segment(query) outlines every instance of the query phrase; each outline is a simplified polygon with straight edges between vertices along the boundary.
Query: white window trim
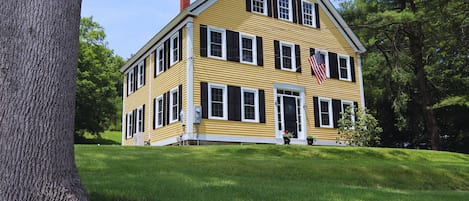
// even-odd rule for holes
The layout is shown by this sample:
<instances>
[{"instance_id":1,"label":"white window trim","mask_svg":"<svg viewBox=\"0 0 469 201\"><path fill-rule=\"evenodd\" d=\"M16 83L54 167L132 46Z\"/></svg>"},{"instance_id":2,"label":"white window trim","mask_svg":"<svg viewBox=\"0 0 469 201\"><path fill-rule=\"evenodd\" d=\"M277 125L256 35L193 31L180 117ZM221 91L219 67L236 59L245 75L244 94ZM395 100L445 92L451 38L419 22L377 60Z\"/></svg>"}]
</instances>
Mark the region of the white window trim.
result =
<instances>
[{"instance_id":1,"label":"white window trim","mask_svg":"<svg viewBox=\"0 0 469 201\"><path fill-rule=\"evenodd\" d=\"M350 81L352 81L351 74L350 57L348 55L344 55L338 54L337 59L339 78L339 80ZM342 78L340 67L340 61L341 57L342 59L346 59L347 73L347 78Z\"/></svg>"},{"instance_id":2,"label":"white window trim","mask_svg":"<svg viewBox=\"0 0 469 201\"><path fill-rule=\"evenodd\" d=\"M355 107L354 109L355 106L353 101L343 100L341 100L341 111L344 112L346 112L343 109L344 104L349 105L350 105L352 110L351 111L351 121L354 122L355 122L355 112L354 114L355 110L354 112Z\"/></svg>"},{"instance_id":3,"label":"white window trim","mask_svg":"<svg viewBox=\"0 0 469 201\"><path fill-rule=\"evenodd\" d=\"M227 89L227 85L215 84L209 83L208 86L208 115L209 119L222 120L227 120L228 118L228 106ZM218 117L212 116L212 100L211 89L214 88L223 89L223 117Z\"/></svg>"},{"instance_id":4,"label":"white window trim","mask_svg":"<svg viewBox=\"0 0 469 201\"><path fill-rule=\"evenodd\" d=\"M157 128L163 127L164 116L164 106L162 103L162 106L163 108L159 108L159 102L160 100L163 101L163 96L161 95L156 98L155 113L155 117L154 115L156 127ZM162 119L161 124L159 124L159 110L162 109L163 116Z\"/></svg>"},{"instance_id":5,"label":"white window trim","mask_svg":"<svg viewBox=\"0 0 469 201\"><path fill-rule=\"evenodd\" d=\"M177 39L179 43L179 34L177 31L177 33L173 35L170 39L170 66L172 66L177 63L179 62L179 44L178 45L176 48L174 45L174 39ZM174 58L174 50L177 49L177 58Z\"/></svg>"},{"instance_id":6,"label":"white window trim","mask_svg":"<svg viewBox=\"0 0 469 201\"><path fill-rule=\"evenodd\" d=\"M127 127L126 134L127 138L132 138L132 126L134 126L133 123L133 113L132 111L128 113L127 114Z\"/></svg>"},{"instance_id":7,"label":"white window trim","mask_svg":"<svg viewBox=\"0 0 469 201\"><path fill-rule=\"evenodd\" d=\"M156 54L156 75L158 75L164 72L165 59L164 58L164 45L160 45L157 49ZM160 70L160 66L159 59L160 61L160 56L162 56L162 61L161 72ZM159 55L160 50L161 51L163 52L163 55Z\"/></svg>"},{"instance_id":8,"label":"white window trim","mask_svg":"<svg viewBox=\"0 0 469 201\"><path fill-rule=\"evenodd\" d=\"M284 20L286 21L293 22L293 11L292 13L293 9L292 0L288 0L289 6L289 19L285 19L280 17L281 16L280 11L280 1L277 1L277 7L278 15L278 19Z\"/></svg>"},{"instance_id":9,"label":"white window trim","mask_svg":"<svg viewBox=\"0 0 469 201\"><path fill-rule=\"evenodd\" d=\"M294 72L296 72L296 61L295 48L295 44L286 42L280 42L279 49L280 47L280 56L281 70L289 71ZM290 69L284 68L283 54L283 46L289 46L291 49L291 64L292 68Z\"/></svg>"},{"instance_id":10,"label":"white window trim","mask_svg":"<svg viewBox=\"0 0 469 201\"><path fill-rule=\"evenodd\" d=\"M334 123L333 123L332 100L331 98L327 98L319 97L318 100L319 119L320 123L320 127L325 128L333 128ZM324 125L322 124L322 120L321 101L328 102L328 111L329 121L330 125Z\"/></svg>"},{"instance_id":11,"label":"white window trim","mask_svg":"<svg viewBox=\"0 0 469 201\"><path fill-rule=\"evenodd\" d=\"M134 78L134 71L132 70L126 75L128 76L127 83L128 95L132 94L134 91L134 84L133 86Z\"/></svg>"},{"instance_id":12,"label":"white window trim","mask_svg":"<svg viewBox=\"0 0 469 201\"><path fill-rule=\"evenodd\" d=\"M174 101L173 98L174 98L173 95L175 93L177 93L177 98L175 99L179 99L179 88L177 87L170 91L170 109L169 113L170 117L170 124L173 123L178 122L179 120L179 114L177 114L176 119L173 119L173 106L174 108L173 101ZM178 100L176 106L178 111L180 110L179 105L179 101L181 101L182 100Z\"/></svg>"},{"instance_id":13,"label":"white window trim","mask_svg":"<svg viewBox=\"0 0 469 201\"><path fill-rule=\"evenodd\" d=\"M257 65L257 44L256 37L257 36L248 34L242 33L239 34L239 39L240 59L240 63L255 65ZM252 40L252 56L253 60L252 62L244 61L243 60L243 52L242 39L244 38L248 38Z\"/></svg>"},{"instance_id":14,"label":"white window trim","mask_svg":"<svg viewBox=\"0 0 469 201\"><path fill-rule=\"evenodd\" d=\"M259 100L258 89L246 88L242 87L241 90L241 118L243 122L250 122L259 123ZM254 105L255 119L245 119L244 102L244 92L249 92L254 93Z\"/></svg>"},{"instance_id":15,"label":"white window trim","mask_svg":"<svg viewBox=\"0 0 469 201\"><path fill-rule=\"evenodd\" d=\"M254 2L255 4L254 0L252 1L251 2L251 9L252 7L251 11L254 13L262 14L263 15L267 15L267 8L268 10L267 5L267 0L262 0L263 2L263 11L264 11L263 13L255 11L254 10Z\"/></svg>"},{"instance_id":16,"label":"white window trim","mask_svg":"<svg viewBox=\"0 0 469 201\"><path fill-rule=\"evenodd\" d=\"M145 70L144 61L141 61L137 66L137 89L141 88L144 84L144 82L143 82L145 78L144 76L145 76L144 72Z\"/></svg>"},{"instance_id":17,"label":"white window trim","mask_svg":"<svg viewBox=\"0 0 469 201\"><path fill-rule=\"evenodd\" d=\"M143 117L144 115L143 106L141 106L137 108L136 113L137 118L135 122L136 122L136 132L139 133L143 132L143 127L144 123L143 121L144 117ZM142 127L142 128L139 127L141 121ZM139 115L142 114L141 116Z\"/></svg>"},{"instance_id":18,"label":"white window trim","mask_svg":"<svg viewBox=\"0 0 469 201\"><path fill-rule=\"evenodd\" d=\"M316 21L317 23L316 14L316 10L315 6L317 6L313 3L305 0L302 0L301 4L302 3L301 7L303 15L302 18L303 22L302 23L303 25L315 28L317 28L317 26ZM306 15L304 11L305 11L304 8L304 4L311 4L312 6L312 25L306 24L305 23L305 18L304 16Z\"/></svg>"},{"instance_id":19,"label":"white window trim","mask_svg":"<svg viewBox=\"0 0 469 201\"><path fill-rule=\"evenodd\" d=\"M319 49L316 49L315 52L320 54L324 54L326 56L324 57L325 59L324 63L325 61L326 73L326 77L329 78L330 78L330 73L329 58L328 51Z\"/></svg>"},{"instance_id":20,"label":"white window trim","mask_svg":"<svg viewBox=\"0 0 469 201\"><path fill-rule=\"evenodd\" d=\"M224 29L208 26L207 29L207 43L208 57L211 58L226 60L226 38L226 30ZM211 32L217 32L222 34L221 44L222 52L222 56L220 57L211 55Z\"/></svg>"}]
</instances>

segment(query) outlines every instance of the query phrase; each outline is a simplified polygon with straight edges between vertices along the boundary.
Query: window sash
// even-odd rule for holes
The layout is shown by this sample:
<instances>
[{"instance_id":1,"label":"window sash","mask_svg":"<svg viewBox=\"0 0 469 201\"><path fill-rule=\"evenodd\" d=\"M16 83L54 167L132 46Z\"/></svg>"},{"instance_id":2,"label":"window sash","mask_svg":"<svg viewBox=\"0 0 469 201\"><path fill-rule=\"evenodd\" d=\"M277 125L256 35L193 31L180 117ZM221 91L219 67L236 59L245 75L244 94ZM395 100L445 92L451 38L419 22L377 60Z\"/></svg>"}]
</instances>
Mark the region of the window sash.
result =
<instances>
[{"instance_id":1,"label":"window sash","mask_svg":"<svg viewBox=\"0 0 469 201\"><path fill-rule=\"evenodd\" d=\"M228 113L227 94L227 85L209 84L208 89L208 95L209 105L208 103L209 108L208 109L209 119L227 120Z\"/></svg>"},{"instance_id":2,"label":"window sash","mask_svg":"<svg viewBox=\"0 0 469 201\"><path fill-rule=\"evenodd\" d=\"M156 103L157 103L156 107L157 115L155 115L156 121L155 119L157 126L158 127L156 128L164 126L163 125L163 111L164 113L163 108L164 108L163 101L163 97L161 96L157 98Z\"/></svg>"},{"instance_id":3,"label":"window sash","mask_svg":"<svg viewBox=\"0 0 469 201\"><path fill-rule=\"evenodd\" d=\"M157 49L157 75L161 74L164 70L164 47L163 45L161 46Z\"/></svg>"},{"instance_id":4,"label":"window sash","mask_svg":"<svg viewBox=\"0 0 469 201\"><path fill-rule=\"evenodd\" d=\"M145 65L144 67L144 63L142 60L142 62L138 64L137 68L138 75L137 78L138 76L137 84L138 82L137 88L139 88L143 86L144 76L144 71Z\"/></svg>"},{"instance_id":5,"label":"window sash","mask_svg":"<svg viewBox=\"0 0 469 201\"><path fill-rule=\"evenodd\" d=\"M243 88L241 90L241 109L242 121L251 122L259 122L259 98L258 91L257 89Z\"/></svg>"},{"instance_id":6,"label":"window sash","mask_svg":"<svg viewBox=\"0 0 469 201\"><path fill-rule=\"evenodd\" d=\"M179 59L179 33L176 33L171 39L171 62L170 64L171 66L176 63Z\"/></svg>"},{"instance_id":7,"label":"window sash","mask_svg":"<svg viewBox=\"0 0 469 201\"><path fill-rule=\"evenodd\" d=\"M170 117L170 123L174 123L174 122L178 121L179 102L181 100L177 100L179 99L179 95L178 97L179 92L178 88L174 88L176 89L171 90L171 95L170 100L171 106Z\"/></svg>"},{"instance_id":8,"label":"window sash","mask_svg":"<svg viewBox=\"0 0 469 201\"><path fill-rule=\"evenodd\" d=\"M283 70L292 71L296 71L296 68L295 63L296 65L295 56L296 58L295 51L295 46L292 44L281 42L280 45L281 69Z\"/></svg>"},{"instance_id":9,"label":"window sash","mask_svg":"<svg viewBox=\"0 0 469 201\"><path fill-rule=\"evenodd\" d=\"M348 56L340 55L338 55L338 62L339 78L340 80L351 81L351 74L350 61Z\"/></svg>"},{"instance_id":10,"label":"window sash","mask_svg":"<svg viewBox=\"0 0 469 201\"><path fill-rule=\"evenodd\" d=\"M130 94L134 92L134 83L133 85L134 79L134 73L132 69L128 74L128 81L127 86L128 90L128 94Z\"/></svg>"},{"instance_id":11,"label":"window sash","mask_svg":"<svg viewBox=\"0 0 469 201\"><path fill-rule=\"evenodd\" d=\"M127 138L131 138L132 137L133 121L133 113L131 112L130 111L127 115L127 130L126 135L127 133Z\"/></svg>"},{"instance_id":12,"label":"window sash","mask_svg":"<svg viewBox=\"0 0 469 201\"><path fill-rule=\"evenodd\" d=\"M292 7L291 0L279 0L278 3L278 7L279 19L283 19L288 21L292 21Z\"/></svg>"},{"instance_id":13,"label":"window sash","mask_svg":"<svg viewBox=\"0 0 469 201\"><path fill-rule=\"evenodd\" d=\"M333 127L332 112L332 101L331 99L319 98L319 109L320 127L331 128Z\"/></svg>"},{"instance_id":14,"label":"window sash","mask_svg":"<svg viewBox=\"0 0 469 201\"><path fill-rule=\"evenodd\" d=\"M303 19L303 24L308 26L315 27L316 27L316 21L315 9L314 4L310 2L302 1Z\"/></svg>"},{"instance_id":15,"label":"window sash","mask_svg":"<svg viewBox=\"0 0 469 201\"><path fill-rule=\"evenodd\" d=\"M141 107L137 109L137 126L136 124L137 128L137 132L143 132L143 107Z\"/></svg>"},{"instance_id":16,"label":"window sash","mask_svg":"<svg viewBox=\"0 0 469 201\"><path fill-rule=\"evenodd\" d=\"M267 12L266 5L266 0L253 0L252 3L252 12L261 14L266 15L266 10Z\"/></svg>"},{"instance_id":17,"label":"window sash","mask_svg":"<svg viewBox=\"0 0 469 201\"><path fill-rule=\"evenodd\" d=\"M257 55L256 57L257 51L257 47L256 36L245 34L240 34L240 44L239 42L240 56L241 54L240 61L241 63L250 64L256 65L257 63Z\"/></svg>"}]
</instances>

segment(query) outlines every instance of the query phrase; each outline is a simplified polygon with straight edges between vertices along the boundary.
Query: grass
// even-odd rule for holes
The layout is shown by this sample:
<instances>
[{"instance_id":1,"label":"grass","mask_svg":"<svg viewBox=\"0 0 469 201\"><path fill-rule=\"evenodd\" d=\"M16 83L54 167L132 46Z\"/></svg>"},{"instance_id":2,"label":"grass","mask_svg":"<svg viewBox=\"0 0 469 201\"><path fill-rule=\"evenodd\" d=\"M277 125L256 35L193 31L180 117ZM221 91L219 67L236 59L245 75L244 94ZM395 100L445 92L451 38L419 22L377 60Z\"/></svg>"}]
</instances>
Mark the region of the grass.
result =
<instances>
[{"instance_id":1,"label":"grass","mask_svg":"<svg viewBox=\"0 0 469 201\"><path fill-rule=\"evenodd\" d=\"M85 133L82 138L75 136L75 142L77 144L91 144L110 145L121 145L122 137L121 139L122 135L121 131L104 131L106 132L100 134L100 136L94 135L90 133Z\"/></svg>"},{"instance_id":2,"label":"grass","mask_svg":"<svg viewBox=\"0 0 469 201\"><path fill-rule=\"evenodd\" d=\"M218 201L222 200L239 201L255 201L259 200L280 201L337 201L341 200L354 201L374 201L378 200L395 201L452 201L468 200L469 194L469 155L451 153L413 150L365 148L339 147L258 145L240 146L162 147L133 147L76 145L76 159L82 180L90 196L92 201L140 201L169 200Z\"/></svg>"}]
</instances>

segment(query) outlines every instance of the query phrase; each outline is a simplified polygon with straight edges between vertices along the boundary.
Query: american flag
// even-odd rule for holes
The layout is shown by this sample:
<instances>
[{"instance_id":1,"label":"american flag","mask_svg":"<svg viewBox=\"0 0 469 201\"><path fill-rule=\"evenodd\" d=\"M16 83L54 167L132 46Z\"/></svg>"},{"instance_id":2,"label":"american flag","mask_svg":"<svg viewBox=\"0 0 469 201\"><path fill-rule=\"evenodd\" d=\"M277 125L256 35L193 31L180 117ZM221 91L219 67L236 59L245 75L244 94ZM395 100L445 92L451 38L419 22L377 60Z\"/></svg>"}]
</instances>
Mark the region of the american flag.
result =
<instances>
[{"instance_id":1,"label":"american flag","mask_svg":"<svg viewBox=\"0 0 469 201\"><path fill-rule=\"evenodd\" d=\"M310 56L308 59L309 62L312 70L314 73L316 77L316 79L319 85L323 84L327 78L326 73L326 69L324 60L322 58L320 53L316 51L315 55Z\"/></svg>"}]
</instances>

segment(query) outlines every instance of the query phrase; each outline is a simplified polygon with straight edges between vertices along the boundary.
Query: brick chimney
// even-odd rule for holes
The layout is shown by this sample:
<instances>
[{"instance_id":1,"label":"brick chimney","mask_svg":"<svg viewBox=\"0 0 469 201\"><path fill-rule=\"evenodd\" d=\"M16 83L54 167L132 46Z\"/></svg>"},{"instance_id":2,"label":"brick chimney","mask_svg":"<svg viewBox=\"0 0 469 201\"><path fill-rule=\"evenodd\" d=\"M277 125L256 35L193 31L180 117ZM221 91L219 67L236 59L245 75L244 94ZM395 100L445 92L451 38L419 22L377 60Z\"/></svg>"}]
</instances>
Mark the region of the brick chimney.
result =
<instances>
[{"instance_id":1,"label":"brick chimney","mask_svg":"<svg viewBox=\"0 0 469 201\"><path fill-rule=\"evenodd\" d=\"M190 0L180 0L180 10L181 12L186 9L186 8L190 6Z\"/></svg>"}]
</instances>

